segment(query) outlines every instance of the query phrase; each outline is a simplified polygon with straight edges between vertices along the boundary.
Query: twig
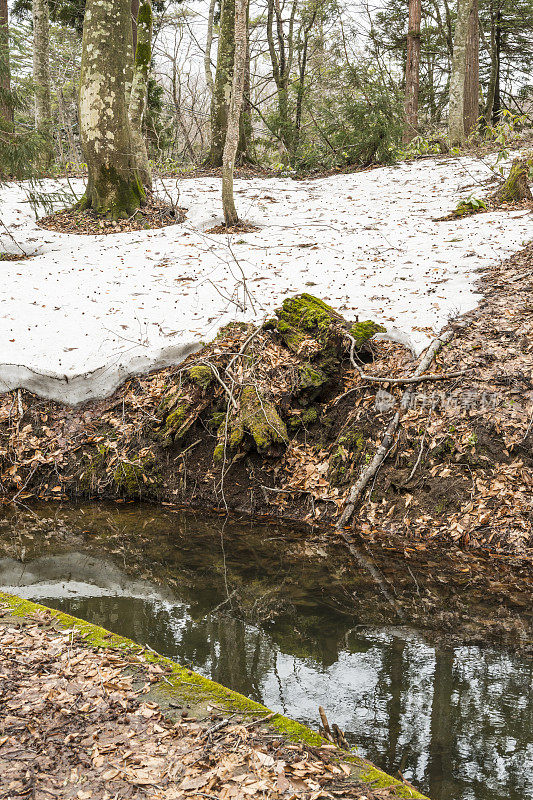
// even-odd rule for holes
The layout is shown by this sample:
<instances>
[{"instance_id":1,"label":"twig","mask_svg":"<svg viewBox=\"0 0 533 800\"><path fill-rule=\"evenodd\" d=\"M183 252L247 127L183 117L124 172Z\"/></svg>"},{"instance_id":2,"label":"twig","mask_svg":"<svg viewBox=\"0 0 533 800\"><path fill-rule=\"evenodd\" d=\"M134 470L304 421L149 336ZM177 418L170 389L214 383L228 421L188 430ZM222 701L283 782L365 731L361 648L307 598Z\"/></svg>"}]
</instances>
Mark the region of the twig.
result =
<instances>
[{"instance_id":1,"label":"twig","mask_svg":"<svg viewBox=\"0 0 533 800\"><path fill-rule=\"evenodd\" d=\"M261 724L271 719L277 715L277 712L271 712L266 716L245 724L241 727L248 729L253 727L259 724Z\"/></svg>"},{"instance_id":2,"label":"twig","mask_svg":"<svg viewBox=\"0 0 533 800\"><path fill-rule=\"evenodd\" d=\"M179 453L180 457L184 455L189 451L199 444L203 440L199 439L189 446L184 450Z\"/></svg>"},{"instance_id":3,"label":"twig","mask_svg":"<svg viewBox=\"0 0 533 800\"><path fill-rule=\"evenodd\" d=\"M235 712L227 718L219 722L212 726L201 736L200 741L204 741L206 739L212 734L220 730L228 725L233 717L235 717Z\"/></svg>"},{"instance_id":4,"label":"twig","mask_svg":"<svg viewBox=\"0 0 533 800\"><path fill-rule=\"evenodd\" d=\"M333 739L327 716L323 707L319 705L319 712L322 723L322 726L327 737L333 742Z\"/></svg>"},{"instance_id":5,"label":"twig","mask_svg":"<svg viewBox=\"0 0 533 800\"><path fill-rule=\"evenodd\" d=\"M401 418L409 406L412 398L412 389L406 389L403 394L399 408L395 413L386 429L381 442L371 462L361 475L358 481L350 490L344 510L337 524L338 529L344 527L351 517L355 509L356 504L366 487L377 471L385 458L399 425ZM453 338L454 332L450 330L435 339L427 350L414 373L413 378L421 377L441 348Z\"/></svg>"}]
</instances>

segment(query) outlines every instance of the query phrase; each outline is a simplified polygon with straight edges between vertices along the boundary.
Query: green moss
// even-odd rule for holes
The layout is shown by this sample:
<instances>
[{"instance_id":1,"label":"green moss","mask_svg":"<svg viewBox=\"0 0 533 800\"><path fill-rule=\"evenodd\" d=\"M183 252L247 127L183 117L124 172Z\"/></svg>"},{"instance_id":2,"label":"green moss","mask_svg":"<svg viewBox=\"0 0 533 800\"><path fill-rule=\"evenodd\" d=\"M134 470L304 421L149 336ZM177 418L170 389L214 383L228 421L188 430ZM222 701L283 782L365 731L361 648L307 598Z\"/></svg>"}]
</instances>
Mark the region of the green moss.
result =
<instances>
[{"instance_id":1,"label":"green moss","mask_svg":"<svg viewBox=\"0 0 533 800\"><path fill-rule=\"evenodd\" d=\"M264 452L276 444L284 444L289 440L286 426L280 417L272 401L260 394L255 386L249 385L243 388L240 399L240 418L243 426L252 436L259 452Z\"/></svg>"},{"instance_id":2,"label":"green moss","mask_svg":"<svg viewBox=\"0 0 533 800\"><path fill-rule=\"evenodd\" d=\"M505 182L495 193L494 198L500 202L509 203L532 198L532 194L528 184L532 177L533 167L533 157L526 157L528 158L515 159L512 164L509 174Z\"/></svg>"},{"instance_id":3,"label":"green moss","mask_svg":"<svg viewBox=\"0 0 533 800\"><path fill-rule=\"evenodd\" d=\"M342 321L342 317L330 306L323 301L307 293L303 293L292 298L287 298L283 303L282 307L276 311L279 320L278 327L280 331L280 325L309 334L320 340L324 340L328 333L332 322ZM282 328L281 332L287 333L287 328Z\"/></svg>"},{"instance_id":4,"label":"green moss","mask_svg":"<svg viewBox=\"0 0 533 800\"><path fill-rule=\"evenodd\" d=\"M149 26L152 24L152 11L150 2L145 2L140 5L138 13L137 20L138 25Z\"/></svg>"},{"instance_id":5,"label":"green moss","mask_svg":"<svg viewBox=\"0 0 533 800\"><path fill-rule=\"evenodd\" d=\"M319 411L316 406L309 406L300 413L290 416L287 423L287 427L293 431L301 427L315 423L319 416Z\"/></svg>"},{"instance_id":6,"label":"green moss","mask_svg":"<svg viewBox=\"0 0 533 800\"><path fill-rule=\"evenodd\" d=\"M203 365L196 365L188 368L188 373L189 377L193 383L203 388L207 388L213 381L213 372L209 366Z\"/></svg>"},{"instance_id":7,"label":"green moss","mask_svg":"<svg viewBox=\"0 0 533 800\"><path fill-rule=\"evenodd\" d=\"M235 711L256 716L270 714L268 708L181 666L175 662L141 646L130 640L112 633L102 628L59 611L0 592L0 602L15 617L31 616L37 613L50 612L57 627L77 631L87 644L96 648L121 650L127 652L133 661L137 658L145 662L157 664L165 671L164 679L153 685L145 700L158 702L165 710L170 703L191 705L191 712L197 717L207 717L209 706L217 705L229 712ZM428 800L424 796L378 769L353 753L330 750L331 757L341 759L352 766L352 779L370 784L374 788L390 787L396 795L417 800ZM313 746L322 746L325 742L320 735L305 726L277 713L273 718L268 720L268 726L295 742L303 742ZM169 717L173 712L169 709Z\"/></svg>"},{"instance_id":8,"label":"green moss","mask_svg":"<svg viewBox=\"0 0 533 800\"><path fill-rule=\"evenodd\" d=\"M311 364L307 363L300 366L298 370L299 382L300 389L305 390L319 389L328 381L328 376L321 370L314 367Z\"/></svg>"},{"instance_id":9,"label":"green moss","mask_svg":"<svg viewBox=\"0 0 533 800\"><path fill-rule=\"evenodd\" d=\"M216 444L213 455L213 461L216 463L220 463L224 458L224 454L226 449L223 442Z\"/></svg>"},{"instance_id":10,"label":"green moss","mask_svg":"<svg viewBox=\"0 0 533 800\"><path fill-rule=\"evenodd\" d=\"M149 43L139 41L137 44L135 56L135 62L136 66L145 66L149 65L151 58L151 47Z\"/></svg>"},{"instance_id":11,"label":"green moss","mask_svg":"<svg viewBox=\"0 0 533 800\"><path fill-rule=\"evenodd\" d=\"M359 349L374 335L381 332L385 333L387 329L371 320L364 320L366 321L357 322L351 327L350 332L355 340L356 346Z\"/></svg>"},{"instance_id":12,"label":"green moss","mask_svg":"<svg viewBox=\"0 0 533 800\"><path fill-rule=\"evenodd\" d=\"M114 220L131 217L146 200L146 195L138 175L134 172L127 180L119 174L116 168L110 165L102 165L99 169L90 198L87 198L87 204L99 215Z\"/></svg>"},{"instance_id":13,"label":"green moss","mask_svg":"<svg viewBox=\"0 0 533 800\"><path fill-rule=\"evenodd\" d=\"M120 459L113 473L113 481L118 490L127 497L135 497L144 492L148 492L156 487L160 479L160 475L155 456L153 452L149 451L143 451L143 456L135 459Z\"/></svg>"},{"instance_id":14,"label":"green moss","mask_svg":"<svg viewBox=\"0 0 533 800\"><path fill-rule=\"evenodd\" d=\"M188 405L184 403L179 403L171 413L167 417L165 421L165 427L169 430L177 431L185 420L187 415Z\"/></svg>"},{"instance_id":15,"label":"green moss","mask_svg":"<svg viewBox=\"0 0 533 800\"><path fill-rule=\"evenodd\" d=\"M398 797L411 798L420 798L424 796L413 790L372 765L369 764L359 773L358 778L361 782L371 784L372 789L390 788Z\"/></svg>"},{"instance_id":16,"label":"green moss","mask_svg":"<svg viewBox=\"0 0 533 800\"><path fill-rule=\"evenodd\" d=\"M303 424L311 424L317 421L318 417L318 409L314 406L310 406L302 412L301 419Z\"/></svg>"}]
</instances>

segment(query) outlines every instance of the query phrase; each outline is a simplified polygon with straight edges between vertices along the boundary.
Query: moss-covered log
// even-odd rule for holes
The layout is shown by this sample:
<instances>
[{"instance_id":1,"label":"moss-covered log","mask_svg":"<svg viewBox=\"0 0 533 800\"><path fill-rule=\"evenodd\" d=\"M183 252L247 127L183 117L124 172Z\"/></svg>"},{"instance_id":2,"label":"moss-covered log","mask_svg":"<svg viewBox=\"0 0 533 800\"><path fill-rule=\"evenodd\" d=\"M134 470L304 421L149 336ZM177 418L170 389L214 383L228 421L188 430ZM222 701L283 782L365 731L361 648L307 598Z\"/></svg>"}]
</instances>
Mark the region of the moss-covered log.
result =
<instances>
[{"instance_id":1,"label":"moss-covered log","mask_svg":"<svg viewBox=\"0 0 533 800\"><path fill-rule=\"evenodd\" d=\"M533 155L529 155L524 158L518 158L513 161L508 177L503 184L493 195L493 200L497 202L507 203L518 202L524 200L533 200L533 196L529 185L533 174Z\"/></svg>"},{"instance_id":2,"label":"moss-covered log","mask_svg":"<svg viewBox=\"0 0 533 800\"><path fill-rule=\"evenodd\" d=\"M83 150L88 170L88 179L85 194L79 204L80 208L91 208L97 213L112 219L125 218L132 215L145 201L145 192L139 175L126 102L127 60L132 41L130 0L88 0L84 20L80 90L80 128Z\"/></svg>"}]
</instances>

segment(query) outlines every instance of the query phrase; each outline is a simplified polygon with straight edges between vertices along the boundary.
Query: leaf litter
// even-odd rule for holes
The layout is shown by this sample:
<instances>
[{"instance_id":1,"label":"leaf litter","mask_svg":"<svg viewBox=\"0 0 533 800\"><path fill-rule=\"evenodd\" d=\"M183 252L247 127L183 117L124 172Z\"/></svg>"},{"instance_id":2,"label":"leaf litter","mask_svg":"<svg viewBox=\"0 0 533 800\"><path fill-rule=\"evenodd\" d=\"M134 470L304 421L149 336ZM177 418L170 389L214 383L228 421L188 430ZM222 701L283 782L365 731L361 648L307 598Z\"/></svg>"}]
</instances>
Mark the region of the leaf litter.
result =
<instances>
[{"instance_id":1,"label":"leaf litter","mask_svg":"<svg viewBox=\"0 0 533 800\"><path fill-rule=\"evenodd\" d=\"M379 789L349 780L350 766L339 759L338 751L329 744L321 748L292 743L275 733L235 717L222 726L216 713L203 720L188 717L186 711L175 721L164 715L159 706L144 697L152 683L159 681L164 669L145 660L143 655L90 647L75 630L55 629L50 612L37 612L23 619L11 617L0 605L0 799L7 800L18 798L77 800L120 800L124 799L179 800L202 798L285 798L309 800L324 798L353 798L357 800L384 800L398 796L386 788Z\"/></svg>"}]
</instances>

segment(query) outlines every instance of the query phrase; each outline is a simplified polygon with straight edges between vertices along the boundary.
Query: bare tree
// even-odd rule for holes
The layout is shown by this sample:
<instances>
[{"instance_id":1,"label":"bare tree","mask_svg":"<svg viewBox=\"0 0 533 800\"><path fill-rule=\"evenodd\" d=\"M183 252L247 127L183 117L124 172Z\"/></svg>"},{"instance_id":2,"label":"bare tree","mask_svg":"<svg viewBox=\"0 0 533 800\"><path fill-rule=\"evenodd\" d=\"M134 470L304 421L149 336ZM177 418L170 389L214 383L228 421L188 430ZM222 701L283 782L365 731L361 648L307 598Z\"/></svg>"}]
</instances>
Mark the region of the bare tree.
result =
<instances>
[{"instance_id":1,"label":"bare tree","mask_svg":"<svg viewBox=\"0 0 533 800\"><path fill-rule=\"evenodd\" d=\"M12 104L9 99L11 87L10 72L9 43L9 17L7 0L0 0L0 120L9 123L13 121L13 109Z\"/></svg>"},{"instance_id":2,"label":"bare tree","mask_svg":"<svg viewBox=\"0 0 533 800\"><path fill-rule=\"evenodd\" d=\"M452 66L449 94L449 110L448 129L451 146L460 146L465 141L465 131L464 116L465 100L466 56L469 21L473 0L458 0L453 51Z\"/></svg>"},{"instance_id":3,"label":"bare tree","mask_svg":"<svg viewBox=\"0 0 533 800\"><path fill-rule=\"evenodd\" d=\"M33 50L33 73L35 97L35 122L37 131L49 132L52 114L51 109L51 92L49 54L50 43L49 20L49 11L48 0L32 0L33 30L34 35Z\"/></svg>"},{"instance_id":4,"label":"bare tree","mask_svg":"<svg viewBox=\"0 0 533 800\"><path fill-rule=\"evenodd\" d=\"M144 0L139 9L136 24L136 45L133 78L129 106L129 115L131 127L132 141L139 174L145 188L151 191L152 187L152 178L145 139L143 133L143 123L146 111L147 101L148 76L151 59L152 19L152 9L150 0Z\"/></svg>"},{"instance_id":5,"label":"bare tree","mask_svg":"<svg viewBox=\"0 0 533 800\"><path fill-rule=\"evenodd\" d=\"M247 21L248 15L248 0L235 0L234 39L235 44L234 51L233 74L231 93L229 105L227 131L223 154L222 177L222 202L225 225L229 227L237 225L239 220L235 206L233 188L233 177L235 161L239 140L240 120L243 98L246 64L248 29Z\"/></svg>"},{"instance_id":6,"label":"bare tree","mask_svg":"<svg viewBox=\"0 0 533 800\"><path fill-rule=\"evenodd\" d=\"M418 118L420 59L421 7L421 0L409 0L409 17L407 39L407 48L405 80L405 117L404 142L409 143L416 135L418 128Z\"/></svg>"},{"instance_id":7,"label":"bare tree","mask_svg":"<svg viewBox=\"0 0 533 800\"><path fill-rule=\"evenodd\" d=\"M207 162L212 166L222 166L228 121L229 100L232 88L235 41L235 0L222 0L219 33L216 70L211 108L211 147Z\"/></svg>"},{"instance_id":8,"label":"bare tree","mask_svg":"<svg viewBox=\"0 0 533 800\"><path fill-rule=\"evenodd\" d=\"M464 119L465 135L468 136L476 130L480 113L479 106L479 42L480 38L479 29L479 0L473 0L472 7L469 19L466 53L465 84L464 109Z\"/></svg>"},{"instance_id":9,"label":"bare tree","mask_svg":"<svg viewBox=\"0 0 533 800\"><path fill-rule=\"evenodd\" d=\"M206 45L204 59L204 65L206 82L212 98L213 97L214 91L214 83L211 66L211 54L213 38L214 18L215 4L216 0L210 0L207 24Z\"/></svg>"},{"instance_id":10,"label":"bare tree","mask_svg":"<svg viewBox=\"0 0 533 800\"><path fill-rule=\"evenodd\" d=\"M295 20L298 2L293 0L290 8L287 33L285 33L282 11L280 0L268 0L267 15L267 39L272 68L273 77L277 88L279 123L279 137L287 152L292 152L294 130L290 119L289 108L289 85L294 53L295 38L294 33Z\"/></svg>"}]
</instances>

